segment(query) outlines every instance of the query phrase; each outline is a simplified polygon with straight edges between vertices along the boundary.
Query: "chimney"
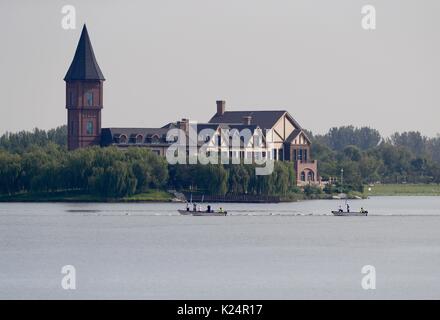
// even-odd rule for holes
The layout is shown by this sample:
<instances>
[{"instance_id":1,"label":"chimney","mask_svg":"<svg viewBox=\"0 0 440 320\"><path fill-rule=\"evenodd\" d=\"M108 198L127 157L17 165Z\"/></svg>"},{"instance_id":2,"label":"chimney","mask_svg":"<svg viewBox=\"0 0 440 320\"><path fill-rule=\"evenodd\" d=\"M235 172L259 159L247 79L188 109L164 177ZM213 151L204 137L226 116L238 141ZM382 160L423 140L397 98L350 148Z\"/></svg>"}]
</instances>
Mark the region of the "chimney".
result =
<instances>
[{"instance_id":1,"label":"chimney","mask_svg":"<svg viewBox=\"0 0 440 320\"><path fill-rule=\"evenodd\" d=\"M249 125L251 124L252 116L243 116L243 124L245 125Z\"/></svg>"},{"instance_id":2,"label":"chimney","mask_svg":"<svg viewBox=\"0 0 440 320\"><path fill-rule=\"evenodd\" d=\"M217 107L217 114L215 115L219 116L223 115L225 111L226 101L222 100L218 100L216 101Z\"/></svg>"}]
</instances>

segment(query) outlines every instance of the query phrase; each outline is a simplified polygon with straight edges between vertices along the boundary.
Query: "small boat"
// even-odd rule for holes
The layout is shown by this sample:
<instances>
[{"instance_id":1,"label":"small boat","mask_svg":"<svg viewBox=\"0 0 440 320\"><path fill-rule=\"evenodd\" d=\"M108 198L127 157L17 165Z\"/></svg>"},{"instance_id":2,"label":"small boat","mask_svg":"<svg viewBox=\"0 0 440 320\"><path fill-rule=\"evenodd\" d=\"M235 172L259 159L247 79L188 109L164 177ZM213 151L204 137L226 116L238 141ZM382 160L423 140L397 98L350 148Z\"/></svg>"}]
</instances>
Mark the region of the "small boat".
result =
<instances>
[{"instance_id":1,"label":"small boat","mask_svg":"<svg viewBox=\"0 0 440 320\"><path fill-rule=\"evenodd\" d=\"M193 212L193 216L226 216L227 214L227 212L226 211L220 212L219 211L217 212L197 211L195 212Z\"/></svg>"},{"instance_id":2,"label":"small boat","mask_svg":"<svg viewBox=\"0 0 440 320\"><path fill-rule=\"evenodd\" d=\"M186 215L201 216L226 216L228 212L224 211L223 212L217 211L218 212L213 211L207 212L209 211L191 211L178 209L177 211L182 215Z\"/></svg>"},{"instance_id":3,"label":"small boat","mask_svg":"<svg viewBox=\"0 0 440 320\"><path fill-rule=\"evenodd\" d=\"M350 212L332 211L332 214L335 216L366 216L368 215L368 211L358 212Z\"/></svg>"},{"instance_id":4,"label":"small boat","mask_svg":"<svg viewBox=\"0 0 440 320\"><path fill-rule=\"evenodd\" d=\"M203 216L226 216L227 212L222 210L222 208L221 207L219 211L214 211L212 210L210 205L207 206L207 210L202 211L200 208L201 208L197 203L193 203L192 200L192 193L191 196L190 202L187 202L187 206L185 210L180 209L176 210L182 215ZM204 199L204 198L204 194L202 197L202 204ZM193 210L190 210L192 206Z\"/></svg>"},{"instance_id":5,"label":"small boat","mask_svg":"<svg viewBox=\"0 0 440 320\"><path fill-rule=\"evenodd\" d=\"M345 199L345 206L347 210L348 211L343 211L342 206L342 205L339 206L339 210L335 211L331 211L334 216L366 216L368 215L368 211L361 208L361 211L359 212L350 211L350 207L348 201L348 197L347 195L343 193L343 174L344 170L342 168L341 170L341 187L340 194L335 198L338 199Z\"/></svg>"}]
</instances>

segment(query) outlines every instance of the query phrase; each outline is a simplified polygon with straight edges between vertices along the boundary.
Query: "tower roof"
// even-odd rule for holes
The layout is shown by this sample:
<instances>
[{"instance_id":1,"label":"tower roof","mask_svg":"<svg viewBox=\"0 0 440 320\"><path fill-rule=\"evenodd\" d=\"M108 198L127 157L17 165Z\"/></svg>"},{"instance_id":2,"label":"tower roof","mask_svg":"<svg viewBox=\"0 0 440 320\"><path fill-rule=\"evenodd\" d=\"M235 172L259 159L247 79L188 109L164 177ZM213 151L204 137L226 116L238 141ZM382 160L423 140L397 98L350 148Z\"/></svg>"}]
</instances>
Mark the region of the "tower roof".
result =
<instances>
[{"instance_id":1,"label":"tower roof","mask_svg":"<svg viewBox=\"0 0 440 320\"><path fill-rule=\"evenodd\" d=\"M87 30L85 23L82 30L82 31L75 54L72 62L64 79L65 81L74 80L105 80L105 79L96 60L89 36Z\"/></svg>"}]
</instances>

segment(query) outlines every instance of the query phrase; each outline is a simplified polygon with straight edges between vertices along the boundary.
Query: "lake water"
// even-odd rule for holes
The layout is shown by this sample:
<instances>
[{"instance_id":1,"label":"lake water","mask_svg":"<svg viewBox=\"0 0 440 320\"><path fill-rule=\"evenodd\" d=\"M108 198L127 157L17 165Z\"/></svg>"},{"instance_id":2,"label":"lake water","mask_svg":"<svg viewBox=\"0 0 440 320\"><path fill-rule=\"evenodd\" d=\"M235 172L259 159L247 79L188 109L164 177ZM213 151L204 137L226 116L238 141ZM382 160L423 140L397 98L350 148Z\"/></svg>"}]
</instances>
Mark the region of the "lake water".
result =
<instances>
[{"instance_id":1,"label":"lake water","mask_svg":"<svg viewBox=\"0 0 440 320\"><path fill-rule=\"evenodd\" d=\"M0 298L5 299L89 299L93 298L152 299L303 299L313 298L374 299L440 298L440 197L377 197L366 200L351 201L351 207L354 211L362 206L370 211L369 217L332 217L329 211L337 208L340 202L323 200L276 204L222 204L231 215L224 217L203 217L179 216L176 211L183 204L107 204L61 203L46 204L0 203ZM64 290L61 285L63 265L74 265L76 272L76 290ZM364 265L374 265L376 273L376 290L364 290L360 284L365 275L360 272Z\"/></svg>"}]
</instances>

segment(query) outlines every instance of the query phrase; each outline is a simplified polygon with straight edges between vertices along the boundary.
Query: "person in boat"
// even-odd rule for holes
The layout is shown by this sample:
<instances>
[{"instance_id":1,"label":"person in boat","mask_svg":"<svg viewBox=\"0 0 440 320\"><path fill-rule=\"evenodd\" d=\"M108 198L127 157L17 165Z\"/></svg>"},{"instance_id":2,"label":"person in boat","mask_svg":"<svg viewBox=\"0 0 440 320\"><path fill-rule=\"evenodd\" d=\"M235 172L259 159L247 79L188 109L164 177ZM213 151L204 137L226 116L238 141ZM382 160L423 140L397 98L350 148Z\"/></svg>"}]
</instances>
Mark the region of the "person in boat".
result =
<instances>
[{"instance_id":1,"label":"person in boat","mask_svg":"<svg viewBox=\"0 0 440 320\"><path fill-rule=\"evenodd\" d=\"M210 213L211 211L211 206L209 205L207 205L207 212Z\"/></svg>"},{"instance_id":2,"label":"person in boat","mask_svg":"<svg viewBox=\"0 0 440 320\"><path fill-rule=\"evenodd\" d=\"M190 211L190 207L188 202L187 201L186 210L186 211Z\"/></svg>"},{"instance_id":3,"label":"person in boat","mask_svg":"<svg viewBox=\"0 0 440 320\"><path fill-rule=\"evenodd\" d=\"M364 208L362 206L360 210L361 213L365 213L366 212Z\"/></svg>"},{"instance_id":4,"label":"person in boat","mask_svg":"<svg viewBox=\"0 0 440 320\"><path fill-rule=\"evenodd\" d=\"M338 210L341 214L343 211L342 207L340 204L339 206L339 210Z\"/></svg>"},{"instance_id":5,"label":"person in boat","mask_svg":"<svg viewBox=\"0 0 440 320\"><path fill-rule=\"evenodd\" d=\"M193 203L193 210L194 212L197 211L197 204L195 203Z\"/></svg>"},{"instance_id":6,"label":"person in boat","mask_svg":"<svg viewBox=\"0 0 440 320\"><path fill-rule=\"evenodd\" d=\"M221 206L219 209L219 212L223 213L223 208Z\"/></svg>"},{"instance_id":7,"label":"person in boat","mask_svg":"<svg viewBox=\"0 0 440 320\"><path fill-rule=\"evenodd\" d=\"M346 205L347 209L347 213L351 212L350 211L350 207L349 204Z\"/></svg>"}]
</instances>

